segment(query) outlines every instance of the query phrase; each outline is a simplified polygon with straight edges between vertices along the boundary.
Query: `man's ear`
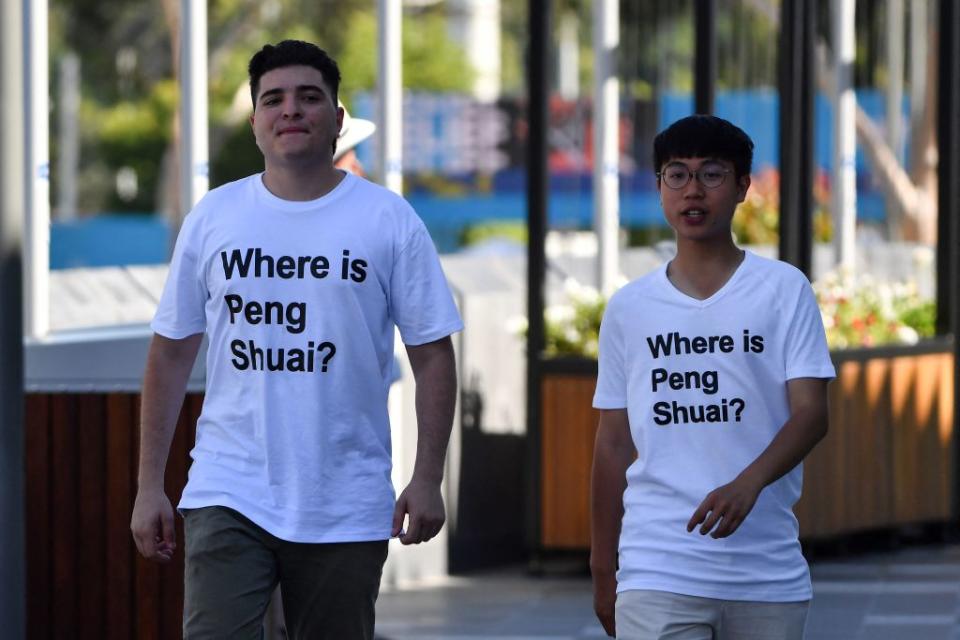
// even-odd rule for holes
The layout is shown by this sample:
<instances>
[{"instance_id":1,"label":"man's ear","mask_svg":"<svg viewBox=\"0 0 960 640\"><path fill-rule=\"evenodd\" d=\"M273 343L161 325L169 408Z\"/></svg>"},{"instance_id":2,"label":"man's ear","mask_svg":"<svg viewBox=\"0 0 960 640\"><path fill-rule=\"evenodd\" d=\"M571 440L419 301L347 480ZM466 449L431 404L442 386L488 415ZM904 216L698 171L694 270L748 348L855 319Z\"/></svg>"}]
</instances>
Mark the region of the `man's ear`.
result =
<instances>
[{"instance_id":1,"label":"man's ear","mask_svg":"<svg viewBox=\"0 0 960 640\"><path fill-rule=\"evenodd\" d=\"M749 174L746 174L738 178L738 202L743 202L745 199L748 190L751 184L751 178Z\"/></svg>"}]
</instances>

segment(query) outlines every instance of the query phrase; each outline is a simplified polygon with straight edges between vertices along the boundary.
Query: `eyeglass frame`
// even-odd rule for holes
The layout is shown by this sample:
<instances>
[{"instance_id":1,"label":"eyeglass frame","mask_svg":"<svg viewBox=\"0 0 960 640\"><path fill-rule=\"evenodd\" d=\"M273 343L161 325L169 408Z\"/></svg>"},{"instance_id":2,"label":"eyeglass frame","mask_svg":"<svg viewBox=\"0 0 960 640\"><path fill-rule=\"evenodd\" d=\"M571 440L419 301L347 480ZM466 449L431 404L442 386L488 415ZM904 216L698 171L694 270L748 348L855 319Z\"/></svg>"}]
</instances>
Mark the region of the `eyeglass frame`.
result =
<instances>
[{"instance_id":1,"label":"eyeglass frame","mask_svg":"<svg viewBox=\"0 0 960 640\"><path fill-rule=\"evenodd\" d=\"M665 165L664 169L655 173L655 177L672 190L680 190L686 188L694 177L704 188L711 189L716 189L723 185L726 179L727 174L733 173L735 170L722 166L717 160L708 160L696 170L692 170L686 165L681 162L671 162ZM674 165L684 168L687 173L687 177L683 184L675 187L670 185L663 176L664 171L669 167ZM706 164L714 164L718 165L723 176L720 181L715 185L708 185L703 180L700 174Z\"/></svg>"}]
</instances>

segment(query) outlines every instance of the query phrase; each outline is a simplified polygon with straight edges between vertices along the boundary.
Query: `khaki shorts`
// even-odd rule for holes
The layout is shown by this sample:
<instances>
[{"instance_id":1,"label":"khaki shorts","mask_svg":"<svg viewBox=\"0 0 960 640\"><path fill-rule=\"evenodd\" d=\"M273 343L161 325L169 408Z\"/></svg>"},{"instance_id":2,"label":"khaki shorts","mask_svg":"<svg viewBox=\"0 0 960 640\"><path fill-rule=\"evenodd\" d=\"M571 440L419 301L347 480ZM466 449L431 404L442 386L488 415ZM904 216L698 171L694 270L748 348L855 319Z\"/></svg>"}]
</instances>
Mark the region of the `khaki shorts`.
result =
<instances>
[{"instance_id":1,"label":"khaki shorts","mask_svg":"<svg viewBox=\"0 0 960 640\"><path fill-rule=\"evenodd\" d=\"M630 590L619 593L616 602L616 628L619 640L802 640L810 601L778 603L722 600L690 596L651 590Z\"/></svg>"},{"instance_id":2,"label":"khaki shorts","mask_svg":"<svg viewBox=\"0 0 960 640\"><path fill-rule=\"evenodd\" d=\"M280 583L282 601L289 637L297 639L373 640L375 607L383 565L387 554L387 541L310 544L280 540L232 509L219 507L184 510L185 534L185 591L183 637L189 639L210 638L261 639L264 615L275 587Z\"/></svg>"}]
</instances>

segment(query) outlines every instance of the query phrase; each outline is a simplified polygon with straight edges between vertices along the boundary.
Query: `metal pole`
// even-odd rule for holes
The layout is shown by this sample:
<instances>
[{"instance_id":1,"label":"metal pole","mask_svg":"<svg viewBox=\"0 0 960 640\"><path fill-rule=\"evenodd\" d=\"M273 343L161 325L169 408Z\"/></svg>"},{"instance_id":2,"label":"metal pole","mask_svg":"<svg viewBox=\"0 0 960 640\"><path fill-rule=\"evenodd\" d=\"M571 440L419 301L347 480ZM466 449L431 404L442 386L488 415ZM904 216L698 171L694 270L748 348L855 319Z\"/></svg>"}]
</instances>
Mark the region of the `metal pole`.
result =
<instances>
[{"instance_id":1,"label":"metal pole","mask_svg":"<svg viewBox=\"0 0 960 640\"><path fill-rule=\"evenodd\" d=\"M19 640L25 637L26 625L25 535L23 397L24 381L23 362L22 239L25 202L26 172L23 164L25 141L24 49L22 22L24 6L19 2L2 2L0 6L0 152L0 261L0 404L0 522L4 523L0 535L0 616L4 637Z\"/></svg>"},{"instance_id":2,"label":"metal pole","mask_svg":"<svg viewBox=\"0 0 960 640\"><path fill-rule=\"evenodd\" d=\"M548 101L548 73L551 3L547 0L528 0L528 14L530 18L530 36L527 64L529 99L528 109L529 133L527 152L528 261L527 270L527 305L529 324L527 340L527 448L526 453L527 507L526 520L527 546L536 553L540 550L541 472L541 363L544 346L544 286L546 267L545 244L548 208L548 155L547 134L549 118Z\"/></svg>"},{"instance_id":3,"label":"metal pole","mask_svg":"<svg viewBox=\"0 0 960 640\"><path fill-rule=\"evenodd\" d=\"M594 226L598 241L597 280L598 290L607 295L613 293L619 271L618 246L619 224L619 89L616 64L619 41L619 0L594 0L593 46L595 54L595 82L593 128L594 144L593 189L594 213Z\"/></svg>"},{"instance_id":4,"label":"metal pole","mask_svg":"<svg viewBox=\"0 0 960 640\"><path fill-rule=\"evenodd\" d=\"M180 164L181 186L180 202L181 216L185 216L209 189L209 145L207 59L207 11L206 0L181 0L181 93L180 98L182 130L181 160Z\"/></svg>"},{"instance_id":5,"label":"metal pole","mask_svg":"<svg viewBox=\"0 0 960 640\"><path fill-rule=\"evenodd\" d=\"M30 338L43 338L49 331L49 227L50 223L49 182L49 128L48 15L47 0L24 0L23 9L26 59L26 97L27 111L25 156L26 176L26 219L25 224L24 265L26 281L26 305L24 311L24 332Z\"/></svg>"},{"instance_id":6,"label":"metal pole","mask_svg":"<svg viewBox=\"0 0 960 640\"><path fill-rule=\"evenodd\" d=\"M956 179L960 172L960 79L955 70L955 64L960 58L960 6L953 0L941 0L939 4L938 135L938 152L939 160L938 175L937 308L937 333L950 333L953 337L954 371L954 398L960 398L960 283L960 184ZM955 521L960 515L960 425L960 412L954 402L953 411L953 444L952 509Z\"/></svg>"},{"instance_id":7,"label":"metal pole","mask_svg":"<svg viewBox=\"0 0 960 640\"><path fill-rule=\"evenodd\" d=\"M379 165L382 176L382 183L389 189L399 194L403 189L402 145L403 107L402 76L402 3L395 0L378 0L378 32L379 36L378 59L379 137Z\"/></svg>"},{"instance_id":8,"label":"metal pole","mask_svg":"<svg viewBox=\"0 0 960 640\"><path fill-rule=\"evenodd\" d=\"M695 111L699 114L713 114L715 106L715 83L717 74L716 51L716 14L714 0L697 0L694 8L695 14Z\"/></svg>"},{"instance_id":9,"label":"metal pole","mask_svg":"<svg viewBox=\"0 0 960 640\"><path fill-rule=\"evenodd\" d=\"M834 175L833 198L834 236L837 267L850 272L855 268L856 200L856 169L855 165L856 143L855 118L856 108L856 98L852 84L855 40L855 0L840 0L832 4L833 12L832 18L836 85L834 120Z\"/></svg>"},{"instance_id":10,"label":"metal pole","mask_svg":"<svg viewBox=\"0 0 960 640\"><path fill-rule=\"evenodd\" d=\"M814 8L809 0L784 0L781 8L780 85L779 107L780 119L780 139L779 162L781 179L780 194L781 201L779 251L780 259L792 264L809 276L811 272L812 252L813 129L813 58Z\"/></svg>"}]
</instances>

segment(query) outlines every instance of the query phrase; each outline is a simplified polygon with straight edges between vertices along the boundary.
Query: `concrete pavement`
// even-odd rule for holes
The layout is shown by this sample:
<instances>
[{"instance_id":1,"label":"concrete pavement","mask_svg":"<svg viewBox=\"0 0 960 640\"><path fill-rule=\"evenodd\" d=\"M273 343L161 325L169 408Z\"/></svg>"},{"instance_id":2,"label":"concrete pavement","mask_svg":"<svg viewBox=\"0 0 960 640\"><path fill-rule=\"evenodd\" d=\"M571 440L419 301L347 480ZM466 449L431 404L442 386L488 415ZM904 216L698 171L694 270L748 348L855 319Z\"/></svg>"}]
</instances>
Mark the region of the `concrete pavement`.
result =
<instances>
[{"instance_id":1,"label":"concrete pavement","mask_svg":"<svg viewBox=\"0 0 960 640\"><path fill-rule=\"evenodd\" d=\"M430 587L383 591L378 602L377 640L580 640L606 637L592 614L590 580L583 572L570 576L532 577L522 567L448 579ZM807 624L806 640L960 640L960 544L909 546L896 551L867 553L814 561L811 565L814 587L814 598Z\"/></svg>"}]
</instances>

